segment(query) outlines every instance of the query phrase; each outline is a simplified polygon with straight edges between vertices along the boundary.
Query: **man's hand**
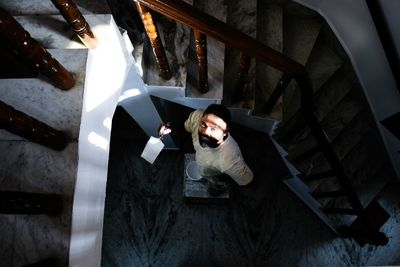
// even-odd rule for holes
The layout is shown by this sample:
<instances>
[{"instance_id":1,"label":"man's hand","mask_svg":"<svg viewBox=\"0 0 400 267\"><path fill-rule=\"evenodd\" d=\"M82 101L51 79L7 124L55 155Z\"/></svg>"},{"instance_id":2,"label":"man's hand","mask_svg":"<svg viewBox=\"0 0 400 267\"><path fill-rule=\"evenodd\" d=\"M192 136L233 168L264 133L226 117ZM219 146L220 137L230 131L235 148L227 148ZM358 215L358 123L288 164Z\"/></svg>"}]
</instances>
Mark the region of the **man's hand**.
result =
<instances>
[{"instance_id":1,"label":"man's hand","mask_svg":"<svg viewBox=\"0 0 400 267\"><path fill-rule=\"evenodd\" d=\"M171 133L172 129L170 127L170 122L166 123L161 123L158 129L158 133L160 138L164 137L163 136L168 134Z\"/></svg>"}]
</instances>

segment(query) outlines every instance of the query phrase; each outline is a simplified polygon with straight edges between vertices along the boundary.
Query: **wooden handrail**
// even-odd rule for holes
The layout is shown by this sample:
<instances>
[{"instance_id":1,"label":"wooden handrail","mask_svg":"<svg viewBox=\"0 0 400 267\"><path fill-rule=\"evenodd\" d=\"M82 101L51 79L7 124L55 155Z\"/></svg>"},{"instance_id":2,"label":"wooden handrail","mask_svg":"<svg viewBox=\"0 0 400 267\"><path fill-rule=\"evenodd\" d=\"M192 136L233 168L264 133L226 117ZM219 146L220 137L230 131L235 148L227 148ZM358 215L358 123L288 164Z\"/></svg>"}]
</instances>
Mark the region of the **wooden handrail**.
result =
<instances>
[{"instance_id":1,"label":"wooden handrail","mask_svg":"<svg viewBox=\"0 0 400 267\"><path fill-rule=\"evenodd\" d=\"M354 213L359 215L367 229L373 229L369 219L355 191L343 169L337 156L331 145L325 132L314 114L313 93L311 80L304 66L273 49L264 45L256 40L241 32L232 28L215 18L199 10L180 0L134 0L134 1L178 22L200 31L209 36L243 52L252 57L275 68L284 73L286 79L294 78L298 84L301 95L301 110L307 124L319 144L324 155L332 168L335 172L338 180L341 185L354 209Z\"/></svg>"},{"instance_id":2,"label":"wooden handrail","mask_svg":"<svg viewBox=\"0 0 400 267\"><path fill-rule=\"evenodd\" d=\"M56 87L65 90L71 89L74 85L75 81L71 73L68 72L57 60L53 58L47 50L34 39L30 35L8 12L1 8L0 9L0 36L5 42L8 45L13 49L23 58L33 66L38 69L39 72L50 79Z\"/></svg>"},{"instance_id":3,"label":"wooden handrail","mask_svg":"<svg viewBox=\"0 0 400 267\"><path fill-rule=\"evenodd\" d=\"M64 18L70 25L74 31L78 36L82 42L87 48L94 49L97 45L97 41L89 25L78 8L72 0L51 0L55 7L59 10L61 14Z\"/></svg>"},{"instance_id":4,"label":"wooden handrail","mask_svg":"<svg viewBox=\"0 0 400 267\"><path fill-rule=\"evenodd\" d=\"M12 133L37 143L51 148L55 150L63 150L66 146L67 143L65 135L61 132L56 130L42 122L20 111L16 110L12 107L1 101L0 102L0 129L4 129Z\"/></svg>"},{"instance_id":5,"label":"wooden handrail","mask_svg":"<svg viewBox=\"0 0 400 267\"><path fill-rule=\"evenodd\" d=\"M190 5L182 1L178 0L133 0L155 11L190 27L198 30L215 39L220 41L233 48L243 51L250 56L262 61L275 68L292 76L299 75L305 71L303 66L295 61L283 55L277 51L264 45L247 35L235 29L228 26L223 22L201 11L194 8Z\"/></svg>"}]
</instances>

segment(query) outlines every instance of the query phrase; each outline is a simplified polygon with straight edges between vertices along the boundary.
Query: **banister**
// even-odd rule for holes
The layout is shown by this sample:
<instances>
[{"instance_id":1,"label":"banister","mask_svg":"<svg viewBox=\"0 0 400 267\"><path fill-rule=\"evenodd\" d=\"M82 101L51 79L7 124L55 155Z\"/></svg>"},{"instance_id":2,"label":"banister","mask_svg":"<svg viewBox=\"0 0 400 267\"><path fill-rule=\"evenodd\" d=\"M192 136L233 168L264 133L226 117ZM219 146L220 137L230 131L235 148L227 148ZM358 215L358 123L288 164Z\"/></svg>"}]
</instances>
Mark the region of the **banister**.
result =
<instances>
[{"instance_id":1,"label":"banister","mask_svg":"<svg viewBox=\"0 0 400 267\"><path fill-rule=\"evenodd\" d=\"M356 193L342 167L340 161L332 147L326 134L319 122L314 113L313 97L313 93L311 80L304 66L273 49L268 47L249 36L237 30L232 28L215 18L203 12L180 0L133 0L133 1L149 8L167 17L175 20L183 24L199 31L234 48L246 53L246 54L283 72L285 79L294 78L298 84L301 95L301 110L306 122L321 148L323 153L333 170L335 170L337 178L347 196L349 201L353 208L355 213L359 215L367 229L373 229L370 221Z\"/></svg>"},{"instance_id":2,"label":"banister","mask_svg":"<svg viewBox=\"0 0 400 267\"><path fill-rule=\"evenodd\" d=\"M0 38L8 45L17 52L19 56L28 62L42 74L50 79L55 86L63 90L69 90L74 86L75 82L73 75L66 70L64 66L59 63L40 43L30 36L30 35L8 12L0 7Z\"/></svg>"},{"instance_id":3,"label":"banister","mask_svg":"<svg viewBox=\"0 0 400 267\"><path fill-rule=\"evenodd\" d=\"M55 7L59 10L61 14L64 18L69 24L85 46L90 49L93 49L97 47L97 40L94 35L89 25L78 8L72 0L51 0Z\"/></svg>"},{"instance_id":4,"label":"banister","mask_svg":"<svg viewBox=\"0 0 400 267\"><path fill-rule=\"evenodd\" d=\"M291 76L296 76L306 71L302 65L271 48L266 46L245 34L235 29L228 26L223 22L201 11L194 8L190 5L180 0L134 0L134 2L138 2L142 5L147 7L165 16L173 19L192 28L196 29L215 39L225 43L229 46L245 52L249 55Z\"/></svg>"}]
</instances>

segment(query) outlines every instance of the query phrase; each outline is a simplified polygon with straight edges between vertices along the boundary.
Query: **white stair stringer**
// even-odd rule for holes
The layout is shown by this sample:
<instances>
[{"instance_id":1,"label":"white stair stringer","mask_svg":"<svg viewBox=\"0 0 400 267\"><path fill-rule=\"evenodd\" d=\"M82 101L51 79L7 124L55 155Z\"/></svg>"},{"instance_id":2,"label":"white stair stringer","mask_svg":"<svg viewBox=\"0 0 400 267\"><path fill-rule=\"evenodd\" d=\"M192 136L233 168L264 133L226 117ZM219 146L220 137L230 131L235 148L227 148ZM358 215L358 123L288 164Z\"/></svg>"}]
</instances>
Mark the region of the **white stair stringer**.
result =
<instances>
[{"instance_id":1,"label":"white stair stringer","mask_svg":"<svg viewBox=\"0 0 400 267\"><path fill-rule=\"evenodd\" d=\"M128 49L133 45L127 43L127 35L122 36L111 15L107 15L101 25L92 28L98 40L98 48L89 50L86 68L86 75L83 99L82 113L79 137L79 155L77 175L74 193L72 217L71 237L69 251L69 266L100 266L103 229L104 206L105 200L108 164L110 135L113 115L117 105L120 94L129 70L133 64L132 50Z\"/></svg>"},{"instance_id":2,"label":"white stair stringer","mask_svg":"<svg viewBox=\"0 0 400 267\"><path fill-rule=\"evenodd\" d=\"M321 204L310 194L310 189L298 176L300 173L295 166L292 165L285 157L288 153L272 138L270 138L279 152L282 159L290 172L290 176L283 179L283 181L305 204L336 234L340 235L332 224L331 221L322 210Z\"/></svg>"}]
</instances>

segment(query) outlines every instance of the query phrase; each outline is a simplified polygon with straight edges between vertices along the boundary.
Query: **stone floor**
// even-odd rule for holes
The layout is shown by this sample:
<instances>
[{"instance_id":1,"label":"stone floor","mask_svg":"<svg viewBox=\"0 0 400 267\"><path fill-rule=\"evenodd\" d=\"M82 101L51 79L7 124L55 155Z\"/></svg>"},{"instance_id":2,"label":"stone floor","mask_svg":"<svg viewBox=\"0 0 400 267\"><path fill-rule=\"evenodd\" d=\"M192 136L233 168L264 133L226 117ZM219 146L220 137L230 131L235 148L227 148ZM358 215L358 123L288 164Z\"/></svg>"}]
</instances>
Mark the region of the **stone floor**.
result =
<instances>
[{"instance_id":1,"label":"stone floor","mask_svg":"<svg viewBox=\"0 0 400 267\"><path fill-rule=\"evenodd\" d=\"M393 217L384 225L384 231L389 234L390 242L386 247L360 246L352 240L338 238L309 211L285 186L281 180L287 173L269 138L258 132L234 125L231 131L241 148L245 159L255 174L255 181L248 187L233 189L232 198L226 204L189 204L184 201L182 191L183 168L184 154L192 151L189 135L182 135L181 149L177 151L163 151L153 165L146 162L140 155L148 138L139 127L122 108L118 108L114 116L113 122L104 223L102 258L102 266L350 266L393 265L400 264L399 247L399 205L400 201L397 184L382 197ZM175 125L180 125L190 110L183 108Z\"/></svg>"}]
</instances>

